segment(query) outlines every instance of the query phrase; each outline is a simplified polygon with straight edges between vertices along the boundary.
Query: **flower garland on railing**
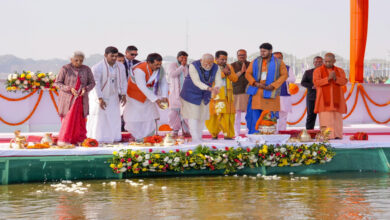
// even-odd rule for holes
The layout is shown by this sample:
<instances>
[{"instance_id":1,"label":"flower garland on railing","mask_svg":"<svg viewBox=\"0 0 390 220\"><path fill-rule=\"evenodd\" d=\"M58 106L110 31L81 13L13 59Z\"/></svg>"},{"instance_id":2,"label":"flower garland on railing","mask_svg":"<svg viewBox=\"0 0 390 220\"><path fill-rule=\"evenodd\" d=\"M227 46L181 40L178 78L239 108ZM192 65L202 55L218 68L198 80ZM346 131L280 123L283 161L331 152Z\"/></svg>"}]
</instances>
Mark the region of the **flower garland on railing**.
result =
<instances>
[{"instance_id":1,"label":"flower garland on railing","mask_svg":"<svg viewBox=\"0 0 390 220\"><path fill-rule=\"evenodd\" d=\"M32 92L39 89L44 90L49 90L53 91L56 90L56 89L53 84L55 82L56 76L52 72L46 73L39 72L35 73L30 71L22 71L24 72L20 74L16 72L12 74L9 74L6 83L6 90L12 92L20 91L25 92Z\"/></svg>"},{"instance_id":2,"label":"flower garland on railing","mask_svg":"<svg viewBox=\"0 0 390 220\"><path fill-rule=\"evenodd\" d=\"M279 167L290 166L298 166L330 162L335 153L329 144L315 144L308 145L303 144L299 146L287 145L266 145L243 148L226 147L222 149L215 147L199 146L193 150L183 151L178 149L169 151L153 152L152 148L146 152L127 149L123 149L118 152L113 152L113 158L109 160L110 166L115 173L122 173L127 172L137 174L144 172L158 172L175 171L179 172L192 169L201 170L207 169L212 170L225 170L225 173L230 173L248 167L252 168L263 166Z\"/></svg>"}]
</instances>

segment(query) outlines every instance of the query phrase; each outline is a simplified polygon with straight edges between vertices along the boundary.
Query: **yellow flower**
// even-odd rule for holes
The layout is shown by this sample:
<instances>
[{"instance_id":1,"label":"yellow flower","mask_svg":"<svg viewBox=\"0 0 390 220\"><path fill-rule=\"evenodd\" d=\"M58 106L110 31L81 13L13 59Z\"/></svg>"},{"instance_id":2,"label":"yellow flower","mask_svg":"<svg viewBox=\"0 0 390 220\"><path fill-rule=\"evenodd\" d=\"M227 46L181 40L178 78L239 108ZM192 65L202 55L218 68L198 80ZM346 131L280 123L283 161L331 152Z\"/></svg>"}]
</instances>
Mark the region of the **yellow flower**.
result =
<instances>
[{"instance_id":1,"label":"yellow flower","mask_svg":"<svg viewBox=\"0 0 390 220\"><path fill-rule=\"evenodd\" d=\"M164 166L163 165L159 165L159 169L162 169Z\"/></svg>"},{"instance_id":2,"label":"yellow flower","mask_svg":"<svg viewBox=\"0 0 390 220\"><path fill-rule=\"evenodd\" d=\"M139 164L137 163L133 165L133 168L137 168Z\"/></svg>"},{"instance_id":3,"label":"yellow flower","mask_svg":"<svg viewBox=\"0 0 390 220\"><path fill-rule=\"evenodd\" d=\"M123 163L119 163L118 166L119 169L123 167Z\"/></svg>"},{"instance_id":4,"label":"yellow flower","mask_svg":"<svg viewBox=\"0 0 390 220\"><path fill-rule=\"evenodd\" d=\"M143 168L142 171L145 172L149 169L146 168Z\"/></svg>"},{"instance_id":5,"label":"yellow flower","mask_svg":"<svg viewBox=\"0 0 390 220\"><path fill-rule=\"evenodd\" d=\"M115 151L114 150L113 155L117 155L118 153L119 152Z\"/></svg>"},{"instance_id":6,"label":"yellow flower","mask_svg":"<svg viewBox=\"0 0 390 220\"><path fill-rule=\"evenodd\" d=\"M306 159L306 155L302 155L302 159Z\"/></svg>"},{"instance_id":7,"label":"yellow flower","mask_svg":"<svg viewBox=\"0 0 390 220\"><path fill-rule=\"evenodd\" d=\"M6 90L8 91L12 90L12 87L7 87Z\"/></svg>"},{"instance_id":8,"label":"yellow flower","mask_svg":"<svg viewBox=\"0 0 390 220\"><path fill-rule=\"evenodd\" d=\"M31 74L27 74L26 77L26 79L31 79L32 78Z\"/></svg>"},{"instance_id":9,"label":"yellow flower","mask_svg":"<svg viewBox=\"0 0 390 220\"><path fill-rule=\"evenodd\" d=\"M326 152L327 152L327 148L326 148L323 146L321 146L320 149L321 151Z\"/></svg>"},{"instance_id":10,"label":"yellow flower","mask_svg":"<svg viewBox=\"0 0 390 220\"><path fill-rule=\"evenodd\" d=\"M160 158L160 154L154 154L154 156L157 160L158 159Z\"/></svg>"},{"instance_id":11,"label":"yellow flower","mask_svg":"<svg viewBox=\"0 0 390 220\"><path fill-rule=\"evenodd\" d=\"M135 174L138 174L140 172L137 170L133 170L134 175Z\"/></svg>"},{"instance_id":12,"label":"yellow flower","mask_svg":"<svg viewBox=\"0 0 390 220\"><path fill-rule=\"evenodd\" d=\"M20 76L21 78L25 78L26 76L26 74L22 73Z\"/></svg>"},{"instance_id":13,"label":"yellow flower","mask_svg":"<svg viewBox=\"0 0 390 220\"><path fill-rule=\"evenodd\" d=\"M40 83L36 82L34 82L35 87L36 86L40 86Z\"/></svg>"},{"instance_id":14,"label":"yellow flower","mask_svg":"<svg viewBox=\"0 0 390 220\"><path fill-rule=\"evenodd\" d=\"M27 71L27 73L31 73L31 71Z\"/></svg>"},{"instance_id":15,"label":"yellow flower","mask_svg":"<svg viewBox=\"0 0 390 220\"><path fill-rule=\"evenodd\" d=\"M193 153L192 150L190 150L187 152L191 155Z\"/></svg>"},{"instance_id":16,"label":"yellow flower","mask_svg":"<svg viewBox=\"0 0 390 220\"><path fill-rule=\"evenodd\" d=\"M117 166L115 164L111 163L110 166L111 168L115 168Z\"/></svg>"},{"instance_id":17,"label":"yellow flower","mask_svg":"<svg viewBox=\"0 0 390 220\"><path fill-rule=\"evenodd\" d=\"M154 163L153 166L156 167L160 165L158 163Z\"/></svg>"},{"instance_id":18,"label":"yellow flower","mask_svg":"<svg viewBox=\"0 0 390 220\"><path fill-rule=\"evenodd\" d=\"M135 153L135 151L131 151L131 156L134 157Z\"/></svg>"},{"instance_id":19,"label":"yellow flower","mask_svg":"<svg viewBox=\"0 0 390 220\"><path fill-rule=\"evenodd\" d=\"M243 149L240 147L238 147L237 150L240 151Z\"/></svg>"},{"instance_id":20,"label":"yellow flower","mask_svg":"<svg viewBox=\"0 0 390 220\"><path fill-rule=\"evenodd\" d=\"M40 73L39 72L38 77L41 78L45 77L45 73Z\"/></svg>"},{"instance_id":21,"label":"yellow flower","mask_svg":"<svg viewBox=\"0 0 390 220\"><path fill-rule=\"evenodd\" d=\"M200 153L197 155L203 159L205 159L205 156L202 154Z\"/></svg>"},{"instance_id":22,"label":"yellow flower","mask_svg":"<svg viewBox=\"0 0 390 220\"><path fill-rule=\"evenodd\" d=\"M264 149L262 150L263 154L267 154L268 152L268 150L266 149Z\"/></svg>"},{"instance_id":23,"label":"yellow flower","mask_svg":"<svg viewBox=\"0 0 390 220\"><path fill-rule=\"evenodd\" d=\"M261 146L264 148L262 149L268 149L268 146L266 145Z\"/></svg>"},{"instance_id":24,"label":"yellow flower","mask_svg":"<svg viewBox=\"0 0 390 220\"><path fill-rule=\"evenodd\" d=\"M241 161L242 157L242 154L239 154L238 156L237 154L237 159L238 157Z\"/></svg>"}]
</instances>

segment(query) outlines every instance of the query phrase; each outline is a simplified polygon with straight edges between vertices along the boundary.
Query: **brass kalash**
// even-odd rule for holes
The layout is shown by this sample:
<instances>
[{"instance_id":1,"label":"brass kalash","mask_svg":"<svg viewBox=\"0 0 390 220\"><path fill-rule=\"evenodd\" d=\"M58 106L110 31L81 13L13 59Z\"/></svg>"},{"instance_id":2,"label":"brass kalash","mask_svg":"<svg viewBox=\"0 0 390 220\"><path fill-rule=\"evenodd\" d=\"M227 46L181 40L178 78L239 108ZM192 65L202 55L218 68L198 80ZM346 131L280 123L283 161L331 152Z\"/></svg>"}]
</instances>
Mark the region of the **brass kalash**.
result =
<instances>
[{"instance_id":1,"label":"brass kalash","mask_svg":"<svg viewBox=\"0 0 390 220\"><path fill-rule=\"evenodd\" d=\"M10 148L13 148L13 144L15 144L17 149L23 149L27 148L28 144L27 140L25 136L21 136L20 134L20 130L17 130L13 133L15 134L15 138L13 138L10 142Z\"/></svg>"}]
</instances>

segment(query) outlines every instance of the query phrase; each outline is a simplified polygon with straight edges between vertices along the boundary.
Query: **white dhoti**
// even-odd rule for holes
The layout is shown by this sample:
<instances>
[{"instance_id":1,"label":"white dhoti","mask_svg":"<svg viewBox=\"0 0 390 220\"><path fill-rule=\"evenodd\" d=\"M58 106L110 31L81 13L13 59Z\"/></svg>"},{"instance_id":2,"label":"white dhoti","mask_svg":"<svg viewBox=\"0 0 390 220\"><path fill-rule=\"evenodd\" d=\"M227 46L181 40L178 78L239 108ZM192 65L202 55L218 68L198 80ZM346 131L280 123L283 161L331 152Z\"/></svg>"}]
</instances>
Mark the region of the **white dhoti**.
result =
<instances>
[{"instance_id":1,"label":"white dhoti","mask_svg":"<svg viewBox=\"0 0 390 220\"><path fill-rule=\"evenodd\" d=\"M134 99L127 96L127 101L124 110L123 116L125 123L125 129L129 132L138 140L143 138L154 134L156 127L155 121L159 118L159 113L157 108L157 104L147 99L144 103L138 101Z\"/></svg>"},{"instance_id":2,"label":"white dhoti","mask_svg":"<svg viewBox=\"0 0 390 220\"><path fill-rule=\"evenodd\" d=\"M188 119L190 134L191 132L192 140L195 141L201 141L202 137L202 132L205 125L205 121L209 119L210 116L209 111L209 105L205 105L203 101L202 101L200 105L196 105L188 102L182 99L181 100L181 110L183 118Z\"/></svg>"},{"instance_id":3,"label":"white dhoti","mask_svg":"<svg viewBox=\"0 0 390 220\"><path fill-rule=\"evenodd\" d=\"M121 123L120 106L119 99L118 95L114 95L109 98L104 100L107 105L104 111L96 100L90 100L90 107L91 111L88 117L87 122L87 137L95 139L99 142L104 143L111 143L121 141L122 137L121 136Z\"/></svg>"}]
</instances>

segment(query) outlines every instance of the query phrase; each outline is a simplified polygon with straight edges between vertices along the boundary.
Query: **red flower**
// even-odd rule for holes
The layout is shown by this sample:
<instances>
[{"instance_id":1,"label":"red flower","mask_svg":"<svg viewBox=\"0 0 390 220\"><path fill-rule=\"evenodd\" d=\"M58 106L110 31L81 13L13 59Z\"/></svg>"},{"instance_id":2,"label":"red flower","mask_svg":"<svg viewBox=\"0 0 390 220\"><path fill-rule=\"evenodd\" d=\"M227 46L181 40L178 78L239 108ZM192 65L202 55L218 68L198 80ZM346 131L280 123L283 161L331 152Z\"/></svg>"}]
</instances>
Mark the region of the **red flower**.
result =
<instances>
[{"instance_id":1,"label":"red flower","mask_svg":"<svg viewBox=\"0 0 390 220\"><path fill-rule=\"evenodd\" d=\"M150 153L154 150L151 149L149 149L149 153Z\"/></svg>"},{"instance_id":2,"label":"red flower","mask_svg":"<svg viewBox=\"0 0 390 220\"><path fill-rule=\"evenodd\" d=\"M160 151L165 154L166 152L163 150L164 151Z\"/></svg>"},{"instance_id":3,"label":"red flower","mask_svg":"<svg viewBox=\"0 0 390 220\"><path fill-rule=\"evenodd\" d=\"M189 152L186 152L186 156L189 156L190 155Z\"/></svg>"},{"instance_id":4,"label":"red flower","mask_svg":"<svg viewBox=\"0 0 390 220\"><path fill-rule=\"evenodd\" d=\"M217 147L216 146L212 146L213 149L217 149Z\"/></svg>"},{"instance_id":5,"label":"red flower","mask_svg":"<svg viewBox=\"0 0 390 220\"><path fill-rule=\"evenodd\" d=\"M153 163L151 161L151 160L148 160L149 164Z\"/></svg>"},{"instance_id":6,"label":"red flower","mask_svg":"<svg viewBox=\"0 0 390 220\"><path fill-rule=\"evenodd\" d=\"M115 167L114 166L114 170L117 170L119 168Z\"/></svg>"},{"instance_id":7,"label":"red flower","mask_svg":"<svg viewBox=\"0 0 390 220\"><path fill-rule=\"evenodd\" d=\"M263 155L260 153L257 155L260 157Z\"/></svg>"},{"instance_id":8,"label":"red flower","mask_svg":"<svg viewBox=\"0 0 390 220\"><path fill-rule=\"evenodd\" d=\"M287 155L282 154L281 157L283 158Z\"/></svg>"},{"instance_id":9,"label":"red flower","mask_svg":"<svg viewBox=\"0 0 390 220\"><path fill-rule=\"evenodd\" d=\"M140 156L137 154L134 155L136 159L137 158Z\"/></svg>"},{"instance_id":10,"label":"red flower","mask_svg":"<svg viewBox=\"0 0 390 220\"><path fill-rule=\"evenodd\" d=\"M280 155L280 153L278 152L275 154L278 158Z\"/></svg>"},{"instance_id":11,"label":"red flower","mask_svg":"<svg viewBox=\"0 0 390 220\"><path fill-rule=\"evenodd\" d=\"M128 158L127 161L130 162L131 162L131 158Z\"/></svg>"},{"instance_id":12,"label":"red flower","mask_svg":"<svg viewBox=\"0 0 390 220\"><path fill-rule=\"evenodd\" d=\"M225 150L228 151L229 151L229 147L225 147Z\"/></svg>"},{"instance_id":13,"label":"red flower","mask_svg":"<svg viewBox=\"0 0 390 220\"><path fill-rule=\"evenodd\" d=\"M210 165L210 169L213 170L215 170L215 167L212 165Z\"/></svg>"},{"instance_id":14,"label":"red flower","mask_svg":"<svg viewBox=\"0 0 390 220\"><path fill-rule=\"evenodd\" d=\"M249 148L250 147L246 148L247 152L250 152L252 150Z\"/></svg>"},{"instance_id":15,"label":"red flower","mask_svg":"<svg viewBox=\"0 0 390 220\"><path fill-rule=\"evenodd\" d=\"M321 151L318 151L317 154L321 154Z\"/></svg>"},{"instance_id":16,"label":"red flower","mask_svg":"<svg viewBox=\"0 0 390 220\"><path fill-rule=\"evenodd\" d=\"M239 163L241 162L237 159L235 159L233 160L237 163Z\"/></svg>"},{"instance_id":17,"label":"red flower","mask_svg":"<svg viewBox=\"0 0 390 220\"><path fill-rule=\"evenodd\" d=\"M180 152L180 150L178 149L176 149L176 152Z\"/></svg>"},{"instance_id":18,"label":"red flower","mask_svg":"<svg viewBox=\"0 0 390 220\"><path fill-rule=\"evenodd\" d=\"M120 161L123 163L124 161L125 163L125 159L122 158Z\"/></svg>"},{"instance_id":19,"label":"red flower","mask_svg":"<svg viewBox=\"0 0 390 220\"><path fill-rule=\"evenodd\" d=\"M302 148L301 150L299 147L298 152L302 152Z\"/></svg>"}]
</instances>

